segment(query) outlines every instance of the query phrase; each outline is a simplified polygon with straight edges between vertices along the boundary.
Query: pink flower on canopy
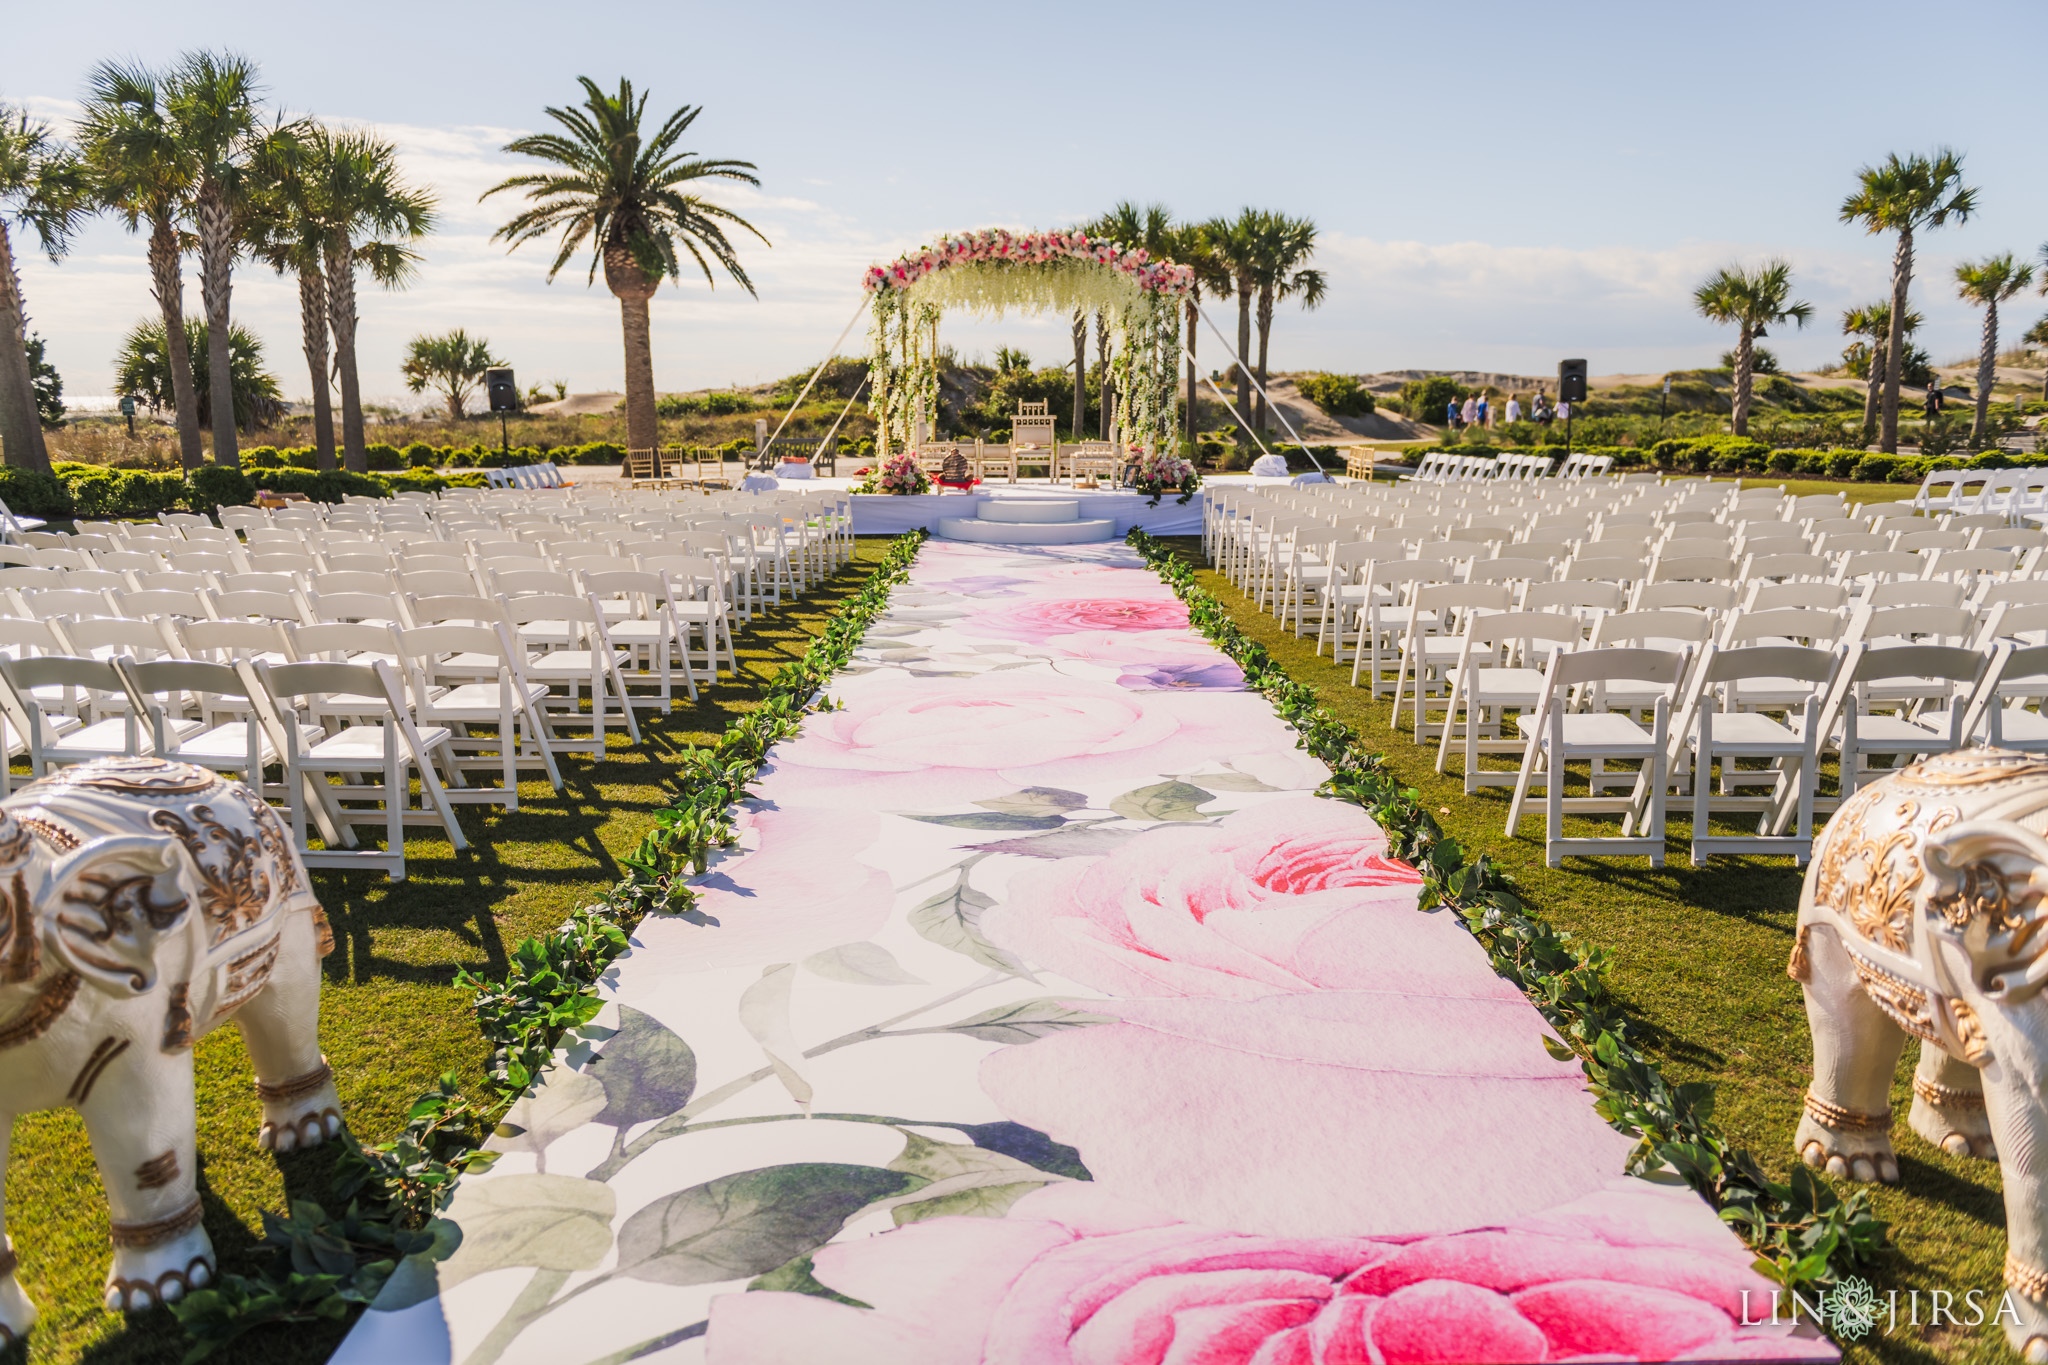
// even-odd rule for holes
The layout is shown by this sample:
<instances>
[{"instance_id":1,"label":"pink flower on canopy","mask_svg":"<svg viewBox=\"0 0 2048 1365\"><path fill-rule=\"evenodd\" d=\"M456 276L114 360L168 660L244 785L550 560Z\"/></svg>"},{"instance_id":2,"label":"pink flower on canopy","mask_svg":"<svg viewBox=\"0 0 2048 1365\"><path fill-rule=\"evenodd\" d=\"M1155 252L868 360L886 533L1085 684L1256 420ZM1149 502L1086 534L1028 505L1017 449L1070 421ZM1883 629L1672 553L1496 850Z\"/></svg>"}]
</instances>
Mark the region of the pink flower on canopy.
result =
<instances>
[{"instance_id":1,"label":"pink flower on canopy","mask_svg":"<svg viewBox=\"0 0 2048 1365\"><path fill-rule=\"evenodd\" d=\"M1034 600L975 614L958 622L957 630L983 638L1041 642L1053 636L1092 631L1152 631L1188 628L1187 607L1172 598L1094 598Z\"/></svg>"},{"instance_id":2,"label":"pink flower on canopy","mask_svg":"<svg viewBox=\"0 0 2048 1365\"><path fill-rule=\"evenodd\" d=\"M1533 1224L1402 1243L1357 1237L1285 1238L1250 1236L1170 1220L1086 1182L1062 1182L1025 1196L1002 1218L943 1217L820 1250L812 1272L823 1284L872 1308L790 1293L733 1293L713 1299L706 1345L710 1365L1095 1365L1364 1365L1370 1362L1534 1362L1564 1360L1833 1360L1832 1346L1776 1327L1742 1327L1743 1295L1767 1305L1769 1284L1747 1267L1747 1255L1693 1196L1647 1185L1590 1201L1625 1206L1625 1222L1575 1219L1568 1208Z\"/></svg>"},{"instance_id":3,"label":"pink flower on canopy","mask_svg":"<svg viewBox=\"0 0 2048 1365\"><path fill-rule=\"evenodd\" d=\"M1425 962L1439 952L1439 941L1478 957L1482 978L1497 981L1466 934L1446 916L1416 913L1421 878L1413 869L1386 856L1385 835L1359 807L1313 797L1269 801L1234 813L1215 826L1159 826L1101 858L1067 858L1022 871L1011 880L1006 902L983 915L983 931L1025 959L1087 985L1122 996L1202 995L1249 999L1279 991L1383 986L1381 970L1410 951Z\"/></svg>"}]
</instances>

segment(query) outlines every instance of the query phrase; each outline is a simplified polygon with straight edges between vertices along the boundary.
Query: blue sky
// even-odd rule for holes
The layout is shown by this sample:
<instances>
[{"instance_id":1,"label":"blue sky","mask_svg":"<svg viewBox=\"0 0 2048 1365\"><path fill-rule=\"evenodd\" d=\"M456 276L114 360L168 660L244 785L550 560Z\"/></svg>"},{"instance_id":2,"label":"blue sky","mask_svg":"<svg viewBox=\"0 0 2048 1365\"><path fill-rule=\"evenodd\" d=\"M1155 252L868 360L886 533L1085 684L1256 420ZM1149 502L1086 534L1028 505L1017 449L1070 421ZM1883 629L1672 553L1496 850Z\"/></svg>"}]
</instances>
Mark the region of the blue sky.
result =
<instances>
[{"instance_id":1,"label":"blue sky","mask_svg":"<svg viewBox=\"0 0 2048 1365\"><path fill-rule=\"evenodd\" d=\"M1893 151L1956 145L1982 198L1977 219L1924 240L1915 296L1937 362L1973 351L1979 316L1955 299L1948 272L1963 257L2037 250L2048 233L2048 197L2026 82L1973 59L1982 46L2035 41L2040 10L1998 0L1970 12L1967 30L1928 8L1892 4L1512 5L1045 3L1032 6L655 4L438 6L363 0L344 6L188 3L15 6L0 53L0 97L62 120L102 57L165 61L185 47L232 46L259 61L273 102L290 112L376 127L400 144L410 174L440 191L445 216L418 284L402 294L365 294L361 358L367 394L398 396L397 363L408 335L460 325L487 336L527 381L563 378L579 391L620 385L617 305L579 269L545 285L547 253L533 245L510 255L487 239L511 205L476 196L518 166L498 148L578 94L574 77L632 78L660 109L702 103L690 146L759 164L762 188L719 191L775 244L743 248L760 301L727 283L665 286L654 305L656 382L675 390L773 378L815 360L857 306L860 269L943 232L981 226L1060 227L1130 197L1198 218L1254 204L1314 218L1332 291L1319 312L1285 311L1275 327L1275 367L1364 371L1411 366L1549 372L1561 355L1587 355L1598 374L1710 363L1731 338L1690 314L1688 292L1715 265L1784 253L1817 322L1770 343L1800 366L1837 354L1839 310L1884 292L1891 244L1836 221L1857 167ZM139 240L102 221L56 269L17 241L32 318L74 394L106 392L120 334L152 309ZM237 312L263 336L288 393L305 393L294 289L265 270L244 266L235 291ZM1059 322L1012 318L1002 323L948 319L943 335L967 354L1016 343L1050 363L1068 346ZM2008 309L2014 336L2048 303L2029 296Z\"/></svg>"}]
</instances>

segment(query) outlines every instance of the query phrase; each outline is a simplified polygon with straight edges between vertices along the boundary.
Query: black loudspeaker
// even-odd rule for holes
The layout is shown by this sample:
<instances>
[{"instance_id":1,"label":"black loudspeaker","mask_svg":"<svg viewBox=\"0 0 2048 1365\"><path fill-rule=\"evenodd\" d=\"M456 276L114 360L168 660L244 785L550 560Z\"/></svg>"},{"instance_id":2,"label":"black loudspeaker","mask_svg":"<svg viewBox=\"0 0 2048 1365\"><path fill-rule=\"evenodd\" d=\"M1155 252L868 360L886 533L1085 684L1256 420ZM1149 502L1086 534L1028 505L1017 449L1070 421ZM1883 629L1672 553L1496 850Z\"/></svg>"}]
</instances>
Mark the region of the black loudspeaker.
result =
<instances>
[{"instance_id":1,"label":"black loudspeaker","mask_svg":"<svg viewBox=\"0 0 2048 1365\"><path fill-rule=\"evenodd\" d=\"M513 370L509 367L494 367L485 370L484 376L489 402L489 410L493 412L517 412L522 408Z\"/></svg>"},{"instance_id":2,"label":"black loudspeaker","mask_svg":"<svg viewBox=\"0 0 2048 1365\"><path fill-rule=\"evenodd\" d=\"M1567 359L1560 362L1558 371L1559 401L1575 403L1586 401L1587 396L1588 362L1583 359Z\"/></svg>"}]
</instances>

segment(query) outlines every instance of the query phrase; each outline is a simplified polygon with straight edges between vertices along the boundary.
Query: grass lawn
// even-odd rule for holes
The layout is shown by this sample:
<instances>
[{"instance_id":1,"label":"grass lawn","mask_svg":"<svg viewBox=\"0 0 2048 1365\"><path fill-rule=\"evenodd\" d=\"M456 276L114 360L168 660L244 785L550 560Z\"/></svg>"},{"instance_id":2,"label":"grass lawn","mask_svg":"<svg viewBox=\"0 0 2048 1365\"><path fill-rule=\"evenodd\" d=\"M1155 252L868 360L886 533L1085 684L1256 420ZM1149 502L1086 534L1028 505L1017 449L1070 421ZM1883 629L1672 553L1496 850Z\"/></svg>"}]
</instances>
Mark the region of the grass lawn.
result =
<instances>
[{"instance_id":1,"label":"grass lawn","mask_svg":"<svg viewBox=\"0 0 2048 1365\"><path fill-rule=\"evenodd\" d=\"M637 749L616 733L605 763L563 759L564 792L556 796L543 781L522 783L520 811L458 807L472 847L462 855L422 831L407 836L409 881L393 886L376 872L313 872L338 945L325 962L321 1030L353 1131L367 1143L395 1134L408 1104L443 1071L479 1078L485 1052L464 994L450 985L458 968L502 978L509 948L555 924L620 878L616 857L635 846L663 804L668 755L691 743L707 743L752 705L775 670L797 658L835 606L859 587L892 540L874 536L859 541L858 561L800 604L762 616L737 641L742 670L660 721L641 720L644 743ZM24 1357L31 1362L178 1362L185 1348L182 1333L166 1311L124 1319L97 1306L108 1259L108 1217L82 1124L71 1110L26 1115L17 1121L6 1187L7 1223L21 1257L20 1278L43 1314ZM261 1233L260 1211L324 1193L332 1154L324 1149L277 1158L256 1148L258 1109L239 1032L224 1026L197 1046L200 1185L207 1227L227 1271L251 1270L251 1246ZM327 1358L344 1333L338 1325L260 1330L212 1358L224 1362L318 1362ZM23 1359L19 1346L0 1361Z\"/></svg>"},{"instance_id":2,"label":"grass lawn","mask_svg":"<svg viewBox=\"0 0 2048 1365\"><path fill-rule=\"evenodd\" d=\"M1411 744L1406 711L1399 732L1388 730L1390 705L1349 686L1350 667L1316 655L1313 638L1298 640L1202 564L1197 539L1171 542L1199 571L1200 584L1228 605L1239 625L1271 650L1294 678L1316 689L1325 707L1385 751L1388 766L1438 811L1441 825L1468 847L1491 853L1519 883L1534 913L1612 952L1611 984L1638 1026L1644 1045L1673 1081L1711 1080L1719 1084L1717 1116L1733 1142L1748 1148L1780 1179L1795 1161L1790 1145L1811 1071L1808 1033L1799 987L1786 976L1801 876L1789 858L1720 858L1699 869L1689 866L1690 819L1671 811L1666 868L1654 871L1642 858L1568 859L1560 870L1544 867L1540 804L1532 810L1515 839L1503 834L1509 791L1498 787L1465 796L1455 755L1447 777L1434 773L1435 747ZM1905 1322L1907 1291L1919 1289L1923 1325L1931 1312L1926 1290L1983 1290L1987 1319L1999 1296L2005 1237L2000 1175L1990 1163L1955 1159L1923 1142L1903 1121L1911 1102L1909 1049L1892 1093L1902 1185L1874 1188L1879 1214L1892 1223L1895 1246L1869 1276L1880 1298L1899 1291L1900 1325L1889 1338L1875 1334L1846 1353L1854 1361L2009 1361L2014 1359L1997 1327L1912 1327ZM1568 820L1573 834L1594 833L1613 821Z\"/></svg>"}]
</instances>

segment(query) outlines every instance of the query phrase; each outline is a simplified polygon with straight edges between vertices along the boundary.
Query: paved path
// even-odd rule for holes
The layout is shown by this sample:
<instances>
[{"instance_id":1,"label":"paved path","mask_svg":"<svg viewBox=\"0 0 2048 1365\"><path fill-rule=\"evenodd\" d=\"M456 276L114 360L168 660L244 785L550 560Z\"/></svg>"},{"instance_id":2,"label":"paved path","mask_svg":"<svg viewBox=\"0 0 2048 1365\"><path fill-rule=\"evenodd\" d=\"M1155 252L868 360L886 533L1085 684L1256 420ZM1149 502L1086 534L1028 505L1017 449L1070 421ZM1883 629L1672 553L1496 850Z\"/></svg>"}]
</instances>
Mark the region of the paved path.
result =
<instances>
[{"instance_id":1,"label":"paved path","mask_svg":"<svg viewBox=\"0 0 2048 1365\"><path fill-rule=\"evenodd\" d=\"M1684 1187L1621 1177L1628 1142L1594 1116L1577 1067L1547 1056L1539 1014L1500 980L1451 914L1417 910L1417 881L1361 810L1312 795L1325 775L1150 571L1122 546L1036 551L932 542L831 695L843 703L775 751L739 853L702 878L713 927L648 920L607 985L612 1002L511 1118L496 1168L464 1183L452 1211L466 1237L433 1286L397 1282L335 1357L343 1365L407 1361L902 1365L1608 1358L1833 1358L1827 1345L1737 1323L1747 1291L1760 1318L1770 1297L1739 1241Z\"/></svg>"}]
</instances>

